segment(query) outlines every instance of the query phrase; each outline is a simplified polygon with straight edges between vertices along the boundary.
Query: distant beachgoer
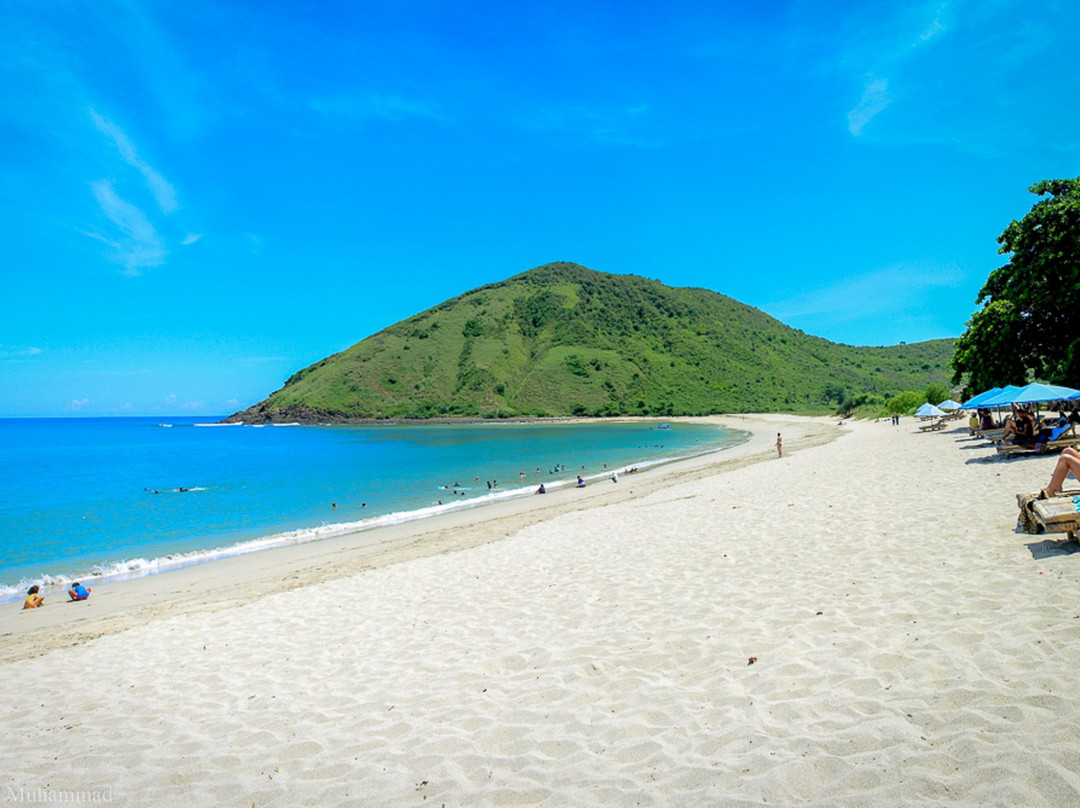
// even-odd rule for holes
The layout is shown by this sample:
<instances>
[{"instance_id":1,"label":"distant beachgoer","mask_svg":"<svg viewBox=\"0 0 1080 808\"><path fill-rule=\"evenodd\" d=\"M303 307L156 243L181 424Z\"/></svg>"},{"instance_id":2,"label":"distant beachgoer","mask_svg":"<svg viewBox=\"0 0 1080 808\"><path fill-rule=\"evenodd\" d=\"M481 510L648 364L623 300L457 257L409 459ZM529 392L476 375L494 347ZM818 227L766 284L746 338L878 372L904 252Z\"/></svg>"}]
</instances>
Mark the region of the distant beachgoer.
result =
<instances>
[{"instance_id":1,"label":"distant beachgoer","mask_svg":"<svg viewBox=\"0 0 1080 808\"><path fill-rule=\"evenodd\" d=\"M611 475L611 479L613 483L618 483L618 477L617 472L613 471L612 471Z\"/></svg>"},{"instance_id":2,"label":"distant beachgoer","mask_svg":"<svg viewBox=\"0 0 1080 808\"><path fill-rule=\"evenodd\" d=\"M775 444L778 456L778 458L782 456L782 438L781 433L777 433L776 444Z\"/></svg>"},{"instance_id":3,"label":"distant beachgoer","mask_svg":"<svg viewBox=\"0 0 1080 808\"><path fill-rule=\"evenodd\" d=\"M582 476L578 475L577 479L577 483L576 488L582 488L586 486L585 481Z\"/></svg>"},{"instance_id":4,"label":"distant beachgoer","mask_svg":"<svg viewBox=\"0 0 1080 808\"><path fill-rule=\"evenodd\" d=\"M336 502L334 503L332 503L332 509L335 509L336 511L337 506Z\"/></svg>"},{"instance_id":5,"label":"distant beachgoer","mask_svg":"<svg viewBox=\"0 0 1080 808\"><path fill-rule=\"evenodd\" d=\"M24 602L23 610L37 608L43 605L45 600L43 596L39 594L39 586L35 584L30 587L28 591L28 595Z\"/></svg>"},{"instance_id":6,"label":"distant beachgoer","mask_svg":"<svg viewBox=\"0 0 1080 808\"><path fill-rule=\"evenodd\" d=\"M542 482L539 487L535 492L535 494L546 494L546 490L545 486Z\"/></svg>"},{"instance_id":7,"label":"distant beachgoer","mask_svg":"<svg viewBox=\"0 0 1080 808\"><path fill-rule=\"evenodd\" d=\"M88 598L92 590L86 587L76 581L68 591L69 597L71 601L82 601Z\"/></svg>"},{"instance_id":8,"label":"distant beachgoer","mask_svg":"<svg viewBox=\"0 0 1080 808\"><path fill-rule=\"evenodd\" d=\"M361 508L363 509L366 508L366 502L362 502L361 504Z\"/></svg>"},{"instance_id":9,"label":"distant beachgoer","mask_svg":"<svg viewBox=\"0 0 1080 808\"><path fill-rule=\"evenodd\" d=\"M492 488L492 484L490 480L488 480L487 482L486 480L487 488L490 490Z\"/></svg>"}]
</instances>

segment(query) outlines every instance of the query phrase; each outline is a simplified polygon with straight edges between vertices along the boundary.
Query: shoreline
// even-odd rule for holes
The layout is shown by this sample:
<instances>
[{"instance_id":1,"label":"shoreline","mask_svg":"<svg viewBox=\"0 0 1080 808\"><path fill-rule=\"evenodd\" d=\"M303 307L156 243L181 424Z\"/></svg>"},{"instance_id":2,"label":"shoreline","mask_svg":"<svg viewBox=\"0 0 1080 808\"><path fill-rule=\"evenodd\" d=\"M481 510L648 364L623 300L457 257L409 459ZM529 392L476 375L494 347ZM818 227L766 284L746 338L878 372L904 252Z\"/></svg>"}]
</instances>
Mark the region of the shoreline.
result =
<instances>
[{"instance_id":1,"label":"shoreline","mask_svg":"<svg viewBox=\"0 0 1080 808\"><path fill-rule=\"evenodd\" d=\"M537 482L512 479L508 485L483 492L459 499L455 497L445 502L436 495L428 504L409 503L396 510L364 516L354 513L353 518L335 522L324 520L282 528L272 523L246 529L245 535L190 549L175 549L175 545L146 549L127 556L57 563L54 569L35 569L34 574L0 580L0 610L8 603L22 602L28 587L38 584L48 597L64 594L72 582L79 581L92 586L127 581L285 546L307 544L350 533L365 532L385 526L425 519L456 511L485 507L503 500L523 497L533 493ZM694 449L684 447L674 456L634 457L611 470L622 472L622 466L644 469L716 451L725 451L746 440L748 435L741 433L729 444L717 443L716 448ZM596 419L566 417L542 419L504 419L500 422L507 426L556 424L568 426L595 424ZM303 426L299 424L275 424L207 423L194 421L175 425L183 429L194 427L245 426L256 428L268 426ZM605 419L604 424L661 424L655 417L623 417ZM677 416L669 421L715 425L710 416ZM541 479L551 491L566 487L571 481L561 478ZM383 421L371 426L392 429L399 426L417 426L406 422ZM607 478L609 471L586 473L586 480ZM362 426L358 424L324 424L326 428ZM458 423L480 426L483 422L458 419ZM181 491L206 491L203 487L195 486ZM156 417L139 417L143 421L157 421Z\"/></svg>"},{"instance_id":2,"label":"shoreline","mask_svg":"<svg viewBox=\"0 0 1080 808\"><path fill-rule=\"evenodd\" d=\"M394 523L356 529L345 528L314 539L193 561L172 568L113 579L88 576L82 580L94 590L90 600L76 604L66 602L66 585L44 587L45 607L23 613L20 606L23 595L0 604L0 663L38 655L94 637L126 630L166 616L217 609L252 601L275 592L316 584L416 558L461 550L495 541L522 528L570 511L604 506L651 492L665 486L776 456L770 430L785 431L785 451L795 451L833 439L841 432L831 417L763 414L686 417L669 419L708 423L749 434L743 443L687 457L657 462L632 475L622 475L617 485L599 479L583 489L568 487L553 488L546 497L520 496L473 505Z\"/></svg>"},{"instance_id":3,"label":"shoreline","mask_svg":"<svg viewBox=\"0 0 1080 808\"><path fill-rule=\"evenodd\" d=\"M1061 536L1016 533L1016 493L1037 490L1055 465L1052 456L1000 459L992 445L969 436L966 426L922 433L913 422L727 419L755 433L748 445L609 483L381 533L378 541L333 541L312 558L286 552L255 554L258 565L221 563L96 591L88 602L0 613L6 626L32 626L52 613L60 624L3 638L0 701L13 743L0 750L0 788L107 792L118 804L353 805L611 806L734 805L882 806L1072 805L1080 802L1080 762L1074 753L1080 696L1072 686L1080 643L1080 545ZM776 460L775 432L782 431L787 452Z\"/></svg>"}]
</instances>

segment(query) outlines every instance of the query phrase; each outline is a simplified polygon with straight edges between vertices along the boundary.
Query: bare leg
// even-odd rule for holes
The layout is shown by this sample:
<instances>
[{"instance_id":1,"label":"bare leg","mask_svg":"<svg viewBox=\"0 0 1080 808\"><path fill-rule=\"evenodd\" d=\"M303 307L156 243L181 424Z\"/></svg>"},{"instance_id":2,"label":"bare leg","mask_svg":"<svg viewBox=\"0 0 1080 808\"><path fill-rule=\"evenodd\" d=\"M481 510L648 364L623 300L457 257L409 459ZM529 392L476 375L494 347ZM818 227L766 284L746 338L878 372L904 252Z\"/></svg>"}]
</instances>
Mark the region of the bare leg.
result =
<instances>
[{"instance_id":1,"label":"bare leg","mask_svg":"<svg viewBox=\"0 0 1080 808\"><path fill-rule=\"evenodd\" d=\"M1062 453L1058 460L1048 484L1042 491L1047 496L1054 496L1060 491L1065 480L1071 472L1075 478L1080 479L1080 453L1068 446Z\"/></svg>"},{"instance_id":2,"label":"bare leg","mask_svg":"<svg viewBox=\"0 0 1080 808\"><path fill-rule=\"evenodd\" d=\"M1000 438L996 442L1000 444L1006 443L1017 432L1015 420L1011 418L1006 418L1004 425L1004 430Z\"/></svg>"}]
</instances>

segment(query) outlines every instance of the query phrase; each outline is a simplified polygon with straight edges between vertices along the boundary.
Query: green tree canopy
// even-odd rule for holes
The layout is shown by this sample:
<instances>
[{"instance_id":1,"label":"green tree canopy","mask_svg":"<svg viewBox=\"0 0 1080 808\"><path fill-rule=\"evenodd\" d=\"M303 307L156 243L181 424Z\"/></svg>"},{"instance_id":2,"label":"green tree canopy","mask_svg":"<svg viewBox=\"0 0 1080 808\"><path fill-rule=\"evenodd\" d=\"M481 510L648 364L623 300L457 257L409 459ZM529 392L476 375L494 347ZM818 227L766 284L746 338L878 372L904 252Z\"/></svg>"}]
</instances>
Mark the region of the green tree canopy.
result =
<instances>
[{"instance_id":1,"label":"green tree canopy","mask_svg":"<svg viewBox=\"0 0 1080 808\"><path fill-rule=\"evenodd\" d=\"M925 397L922 391L904 391L888 399L885 405L886 411L895 414L910 414L920 405L925 402Z\"/></svg>"},{"instance_id":2,"label":"green tree canopy","mask_svg":"<svg viewBox=\"0 0 1080 808\"><path fill-rule=\"evenodd\" d=\"M975 313L957 343L953 363L953 383L959 383L966 375L968 391L976 392L996 386L1025 383L1031 378L1080 388L1080 177L1067 180L1048 180L1035 184L1028 190L1042 197L1020 221L1012 221L998 239L1000 254L1011 254L1009 263L991 272L976 301L983 308Z\"/></svg>"},{"instance_id":3,"label":"green tree canopy","mask_svg":"<svg viewBox=\"0 0 1080 808\"><path fill-rule=\"evenodd\" d=\"M934 382L927 386L925 393L925 401L932 404L937 405L949 398L950 394L950 388L942 382Z\"/></svg>"}]
</instances>

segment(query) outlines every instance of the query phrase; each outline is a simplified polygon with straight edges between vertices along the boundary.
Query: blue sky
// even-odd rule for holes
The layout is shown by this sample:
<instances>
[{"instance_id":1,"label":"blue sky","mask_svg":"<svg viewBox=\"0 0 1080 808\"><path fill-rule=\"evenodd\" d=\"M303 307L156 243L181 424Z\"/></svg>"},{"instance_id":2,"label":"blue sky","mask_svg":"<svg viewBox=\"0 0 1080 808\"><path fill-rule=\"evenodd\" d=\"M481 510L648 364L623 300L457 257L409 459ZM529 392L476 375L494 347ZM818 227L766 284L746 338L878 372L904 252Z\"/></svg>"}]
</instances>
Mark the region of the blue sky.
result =
<instances>
[{"instance_id":1,"label":"blue sky","mask_svg":"<svg viewBox=\"0 0 1080 808\"><path fill-rule=\"evenodd\" d=\"M1080 30L1075 2L1042 0L911 2L443 2L70 2L7 0L0 8L0 152L4 181L0 186L0 415L225 414L264 398L296 370L449 297L556 259L722 292L809 333L852 344L884 344L960 335L988 273L1002 263L995 238L1037 200L1026 189L1041 179L1080 176Z\"/></svg>"}]
</instances>

